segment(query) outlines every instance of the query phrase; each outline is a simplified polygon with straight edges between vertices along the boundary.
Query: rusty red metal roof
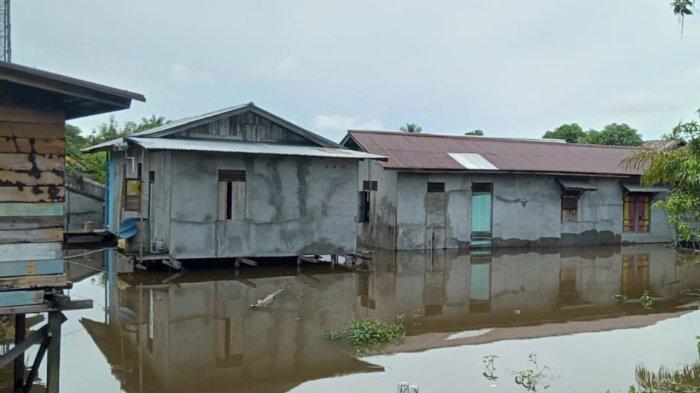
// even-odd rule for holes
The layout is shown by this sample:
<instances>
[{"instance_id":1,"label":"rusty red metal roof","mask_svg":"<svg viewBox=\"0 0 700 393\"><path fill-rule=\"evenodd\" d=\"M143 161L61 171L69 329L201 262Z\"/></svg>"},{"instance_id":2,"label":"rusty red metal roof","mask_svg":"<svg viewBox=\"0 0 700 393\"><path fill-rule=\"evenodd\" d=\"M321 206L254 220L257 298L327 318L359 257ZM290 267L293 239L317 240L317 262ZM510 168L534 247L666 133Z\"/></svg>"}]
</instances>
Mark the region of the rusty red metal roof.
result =
<instances>
[{"instance_id":1,"label":"rusty red metal roof","mask_svg":"<svg viewBox=\"0 0 700 393\"><path fill-rule=\"evenodd\" d=\"M482 137L478 136L460 136L398 132L349 130L345 142L352 140L364 151L373 154L388 156L388 161L379 163L385 168L410 171L486 171L531 172L583 174L638 176L643 172L642 168L627 166L622 163L623 159L640 150L639 148L631 147L573 144L556 141ZM469 166L471 162L481 163L484 159L494 166L473 167Z\"/></svg>"}]
</instances>

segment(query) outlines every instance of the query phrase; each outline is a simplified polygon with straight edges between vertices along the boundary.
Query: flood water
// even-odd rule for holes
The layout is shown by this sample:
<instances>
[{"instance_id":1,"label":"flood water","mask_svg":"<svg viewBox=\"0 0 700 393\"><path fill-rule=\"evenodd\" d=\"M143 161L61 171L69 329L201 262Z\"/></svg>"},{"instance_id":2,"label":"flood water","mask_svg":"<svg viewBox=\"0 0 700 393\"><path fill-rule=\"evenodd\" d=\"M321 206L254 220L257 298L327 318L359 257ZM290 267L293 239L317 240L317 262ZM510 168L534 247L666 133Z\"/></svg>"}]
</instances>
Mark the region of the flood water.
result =
<instances>
[{"instance_id":1,"label":"flood water","mask_svg":"<svg viewBox=\"0 0 700 393\"><path fill-rule=\"evenodd\" d=\"M700 287L700 267L676 263L675 251L663 246L636 246L619 248L581 249L575 248L484 253L374 251L374 257L361 272L331 265L280 265L241 268L238 275L231 266L190 268L183 274L165 270L129 271L111 251L73 260L68 267L74 283L71 297L94 299L94 309L69 312L63 329L61 391L70 392L395 392L399 380L420 386L420 392L510 392L538 391L569 392L625 392L635 381L635 367L642 365L653 371L662 366L676 368L699 361L695 338L700 334L700 312L693 301L682 296L683 289ZM324 332L341 327L354 316L369 316L393 321L401 314L408 328L405 340L373 354L359 354L342 343L325 341ZM531 369L542 374L534 387L518 382L518 372ZM254 308L249 306L281 288L268 307ZM648 310L637 300L648 289L654 297L654 304ZM623 293L630 299L619 305L610 298Z\"/></svg>"}]
</instances>

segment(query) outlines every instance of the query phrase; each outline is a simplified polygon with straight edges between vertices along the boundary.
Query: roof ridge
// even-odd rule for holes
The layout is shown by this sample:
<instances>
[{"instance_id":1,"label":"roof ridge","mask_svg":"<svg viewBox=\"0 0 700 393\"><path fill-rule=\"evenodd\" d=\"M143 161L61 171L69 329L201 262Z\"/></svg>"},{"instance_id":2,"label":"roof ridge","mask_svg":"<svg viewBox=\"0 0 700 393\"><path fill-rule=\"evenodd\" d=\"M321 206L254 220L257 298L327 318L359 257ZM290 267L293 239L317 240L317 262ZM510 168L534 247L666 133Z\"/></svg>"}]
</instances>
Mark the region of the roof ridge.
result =
<instances>
[{"instance_id":1,"label":"roof ridge","mask_svg":"<svg viewBox=\"0 0 700 393\"><path fill-rule=\"evenodd\" d=\"M381 134L388 135L394 135L416 137L458 138L462 139L487 140L510 143L530 143L556 145L567 146L575 146L601 148L608 148L632 150L639 150L643 147L631 146L605 145L563 142L559 141L533 138L520 138L494 137L463 135L438 134L430 133L411 133L400 131L374 130L348 130L348 133Z\"/></svg>"}]
</instances>

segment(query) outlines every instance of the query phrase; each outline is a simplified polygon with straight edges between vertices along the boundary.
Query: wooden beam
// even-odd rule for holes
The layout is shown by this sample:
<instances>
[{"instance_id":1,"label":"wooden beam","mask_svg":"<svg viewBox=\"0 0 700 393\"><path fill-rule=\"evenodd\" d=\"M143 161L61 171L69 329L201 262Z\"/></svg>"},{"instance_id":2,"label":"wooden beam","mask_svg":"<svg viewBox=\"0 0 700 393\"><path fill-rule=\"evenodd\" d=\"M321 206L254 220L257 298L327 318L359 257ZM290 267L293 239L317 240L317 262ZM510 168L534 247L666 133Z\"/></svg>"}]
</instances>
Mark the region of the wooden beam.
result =
<instances>
[{"instance_id":1,"label":"wooden beam","mask_svg":"<svg viewBox=\"0 0 700 393\"><path fill-rule=\"evenodd\" d=\"M61 185L42 185L40 186L29 186L20 188L16 186L0 186L0 202L17 202L21 203L26 202L64 202L65 198L65 188Z\"/></svg>"},{"instance_id":2,"label":"wooden beam","mask_svg":"<svg viewBox=\"0 0 700 393\"><path fill-rule=\"evenodd\" d=\"M61 274L36 275L32 276L24 276L0 278L0 291L20 289L49 288L67 289L72 287L72 283L68 281L67 276L61 273ZM4 267L4 263L0 263L0 268Z\"/></svg>"},{"instance_id":3,"label":"wooden beam","mask_svg":"<svg viewBox=\"0 0 700 393\"><path fill-rule=\"evenodd\" d=\"M62 243L58 242L53 243L37 243L15 244L0 244L0 262L9 261L36 260L57 259L62 257Z\"/></svg>"},{"instance_id":4,"label":"wooden beam","mask_svg":"<svg viewBox=\"0 0 700 393\"><path fill-rule=\"evenodd\" d=\"M0 315L9 315L21 313L39 313L57 311L64 311L84 309L88 309L93 307L93 303L92 300L86 299L84 300L73 300L61 308L59 308L52 304L47 302L40 304L24 306L8 307L0 307Z\"/></svg>"},{"instance_id":5,"label":"wooden beam","mask_svg":"<svg viewBox=\"0 0 700 393\"><path fill-rule=\"evenodd\" d=\"M60 311L49 312L47 327L48 325L48 336L50 339L48 347L47 366L47 393L59 393L60 365L61 339L61 325L66 318Z\"/></svg>"},{"instance_id":6,"label":"wooden beam","mask_svg":"<svg viewBox=\"0 0 700 393\"><path fill-rule=\"evenodd\" d=\"M0 356L0 368L2 368L14 361L14 359L21 355L28 349L32 346L38 343L47 335L48 329L48 323L38 330L33 332L23 341L15 346L4 354Z\"/></svg>"},{"instance_id":7,"label":"wooden beam","mask_svg":"<svg viewBox=\"0 0 700 393\"><path fill-rule=\"evenodd\" d=\"M38 351L36 355L31 369L23 388L23 393L30 393L32 386L37 375L42 361L50 340L46 337L42 342Z\"/></svg>"},{"instance_id":8,"label":"wooden beam","mask_svg":"<svg viewBox=\"0 0 700 393\"><path fill-rule=\"evenodd\" d=\"M239 266L241 262L242 263L251 266L258 266L258 264L256 261L246 258L242 257L238 257L236 258L237 266Z\"/></svg>"},{"instance_id":9,"label":"wooden beam","mask_svg":"<svg viewBox=\"0 0 700 393\"><path fill-rule=\"evenodd\" d=\"M14 380L13 387L14 391L19 391L23 389L25 368L24 359L24 353L20 356L17 356L14 360ZM15 339L14 343L16 346L26 339L26 314L18 314L14 316L15 320Z\"/></svg>"},{"instance_id":10,"label":"wooden beam","mask_svg":"<svg viewBox=\"0 0 700 393\"><path fill-rule=\"evenodd\" d=\"M171 257L170 257L163 259L162 263L177 270L181 270L182 268L182 263L176 259Z\"/></svg>"},{"instance_id":11,"label":"wooden beam","mask_svg":"<svg viewBox=\"0 0 700 393\"><path fill-rule=\"evenodd\" d=\"M298 259L298 261L302 262L317 263L321 263L322 261L313 257L305 256L299 256Z\"/></svg>"}]
</instances>

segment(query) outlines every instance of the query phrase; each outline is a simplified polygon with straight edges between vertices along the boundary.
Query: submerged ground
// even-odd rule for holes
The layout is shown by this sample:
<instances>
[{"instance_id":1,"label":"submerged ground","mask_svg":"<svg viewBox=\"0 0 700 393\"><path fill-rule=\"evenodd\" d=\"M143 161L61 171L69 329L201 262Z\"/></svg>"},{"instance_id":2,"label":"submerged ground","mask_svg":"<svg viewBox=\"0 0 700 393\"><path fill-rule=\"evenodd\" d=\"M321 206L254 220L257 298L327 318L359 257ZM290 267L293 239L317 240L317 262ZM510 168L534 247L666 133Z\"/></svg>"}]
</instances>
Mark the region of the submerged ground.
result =
<instances>
[{"instance_id":1,"label":"submerged ground","mask_svg":"<svg viewBox=\"0 0 700 393\"><path fill-rule=\"evenodd\" d=\"M374 259L361 271L321 265L281 265L242 269L238 275L231 266L191 268L183 274L162 270L128 271L117 255L107 251L72 260L68 267L74 284L71 297L94 299L94 309L70 312L63 331L62 392L159 392L163 391L262 392L394 392L400 380L420 386L420 392L520 392L524 391L625 392L635 383L635 372L639 365L653 371L663 366L673 369L697 363L700 314L688 289L700 288L700 267L685 259L678 261L674 251L661 245L635 247L495 251L490 253L408 252L374 251ZM341 328L354 316L404 321L407 331L405 339L371 354L361 354L345 344L324 339L326 331Z\"/></svg>"}]
</instances>

